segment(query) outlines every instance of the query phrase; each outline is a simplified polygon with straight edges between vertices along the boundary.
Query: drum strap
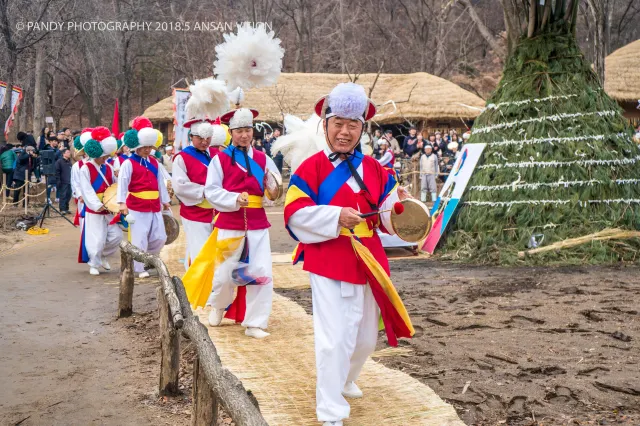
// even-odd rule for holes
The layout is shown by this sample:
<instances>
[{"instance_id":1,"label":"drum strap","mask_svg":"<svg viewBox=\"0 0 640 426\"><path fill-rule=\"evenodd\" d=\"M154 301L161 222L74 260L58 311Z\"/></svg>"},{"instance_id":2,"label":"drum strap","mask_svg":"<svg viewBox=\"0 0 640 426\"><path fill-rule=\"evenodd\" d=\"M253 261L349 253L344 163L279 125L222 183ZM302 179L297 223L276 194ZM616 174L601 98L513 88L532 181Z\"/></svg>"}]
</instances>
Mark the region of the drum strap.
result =
<instances>
[{"instance_id":1,"label":"drum strap","mask_svg":"<svg viewBox=\"0 0 640 426\"><path fill-rule=\"evenodd\" d=\"M356 181L359 187L368 194L371 195L370 192L354 166L349 159L349 155L344 153L334 152L327 156L331 162L335 162L338 158L342 157L344 161L346 161L352 176ZM367 198L367 202L372 210L377 210L377 206L370 202Z\"/></svg>"}]
</instances>

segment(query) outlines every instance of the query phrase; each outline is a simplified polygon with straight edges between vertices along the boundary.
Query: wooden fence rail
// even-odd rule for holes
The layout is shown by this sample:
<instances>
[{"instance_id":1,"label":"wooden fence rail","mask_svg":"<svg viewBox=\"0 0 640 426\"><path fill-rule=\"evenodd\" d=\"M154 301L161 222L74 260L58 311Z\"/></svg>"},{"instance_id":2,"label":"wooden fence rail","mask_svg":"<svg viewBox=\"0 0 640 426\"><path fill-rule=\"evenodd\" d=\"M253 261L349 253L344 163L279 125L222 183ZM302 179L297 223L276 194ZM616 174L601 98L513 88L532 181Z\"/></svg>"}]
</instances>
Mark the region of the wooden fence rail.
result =
<instances>
[{"instance_id":1,"label":"wooden fence rail","mask_svg":"<svg viewBox=\"0 0 640 426\"><path fill-rule=\"evenodd\" d=\"M192 312L183 284L179 277L171 277L166 266L159 257L142 251L125 240L120 244L121 254L121 267L118 317L130 316L133 311L133 298L134 280L133 261L135 260L157 268L160 282L157 292L161 335L161 366L159 388L159 395L176 395L178 391L178 378L180 355L180 332L195 345L197 356L194 361L193 372L193 391L191 424L194 426L217 425L218 408L220 404L238 426L266 426L267 424L259 410L257 402L252 394L248 393L239 379L223 366L206 328Z\"/></svg>"}]
</instances>

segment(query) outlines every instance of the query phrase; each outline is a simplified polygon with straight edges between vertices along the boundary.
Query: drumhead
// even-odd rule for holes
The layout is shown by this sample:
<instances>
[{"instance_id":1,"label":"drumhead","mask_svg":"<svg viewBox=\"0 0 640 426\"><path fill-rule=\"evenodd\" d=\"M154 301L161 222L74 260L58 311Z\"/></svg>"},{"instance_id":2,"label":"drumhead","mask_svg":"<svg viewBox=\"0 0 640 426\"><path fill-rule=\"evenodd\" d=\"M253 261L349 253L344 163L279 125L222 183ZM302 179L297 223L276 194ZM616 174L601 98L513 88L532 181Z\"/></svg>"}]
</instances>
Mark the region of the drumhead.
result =
<instances>
[{"instance_id":1,"label":"drumhead","mask_svg":"<svg viewBox=\"0 0 640 426\"><path fill-rule=\"evenodd\" d=\"M279 175L267 170L266 175L265 186L264 191L266 198L272 201L276 201L282 196L283 192L283 188L282 181Z\"/></svg>"},{"instance_id":2,"label":"drumhead","mask_svg":"<svg viewBox=\"0 0 640 426\"><path fill-rule=\"evenodd\" d=\"M406 199L401 202L405 210L400 214L396 214L393 210L391 213L391 224L397 236L406 242L417 243L425 239L430 231L432 225L432 221L427 206L415 199Z\"/></svg>"},{"instance_id":3,"label":"drumhead","mask_svg":"<svg viewBox=\"0 0 640 426\"><path fill-rule=\"evenodd\" d=\"M109 212L115 214L119 213L119 205L117 201L117 189L118 185L117 184L113 184L106 189L103 196L103 203Z\"/></svg>"}]
</instances>

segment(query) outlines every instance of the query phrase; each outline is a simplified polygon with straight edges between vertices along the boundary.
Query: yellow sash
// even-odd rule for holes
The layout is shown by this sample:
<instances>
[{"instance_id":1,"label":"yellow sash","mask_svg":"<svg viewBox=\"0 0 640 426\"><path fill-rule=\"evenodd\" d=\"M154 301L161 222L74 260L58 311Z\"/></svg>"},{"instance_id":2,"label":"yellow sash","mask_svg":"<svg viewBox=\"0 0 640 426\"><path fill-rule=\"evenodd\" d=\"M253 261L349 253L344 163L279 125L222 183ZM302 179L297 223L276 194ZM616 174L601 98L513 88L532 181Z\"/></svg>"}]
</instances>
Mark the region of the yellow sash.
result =
<instances>
[{"instance_id":1,"label":"yellow sash","mask_svg":"<svg viewBox=\"0 0 640 426\"><path fill-rule=\"evenodd\" d=\"M263 200L262 196L250 195L248 199L249 203L247 207L248 208L262 208L263 206Z\"/></svg>"},{"instance_id":2,"label":"yellow sash","mask_svg":"<svg viewBox=\"0 0 640 426\"><path fill-rule=\"evenodd\" d=\"M139 192L130 192L129 194L141 199L148 200L154 200L159 198L159 191L143 191Z\"/></svg>"},{"instance_id":3,"label":"yellow sash","mask_svg":"<svg viewBox=\"0 0 640 426\"><path fill-rule=\"evenodd\" d=\"M103 201L104 193L96 193L96 195L101 202Z\"/></svg>"},{"instance_id":4,"label":"yellow sash","mask_svg":"<svg viewBox=\"0 0 640 426\"><path fill-rule=\"evenodd\" d=\"M349 236L349 237L353 235L357 237L373 237L373 230L368 228L367 222L361 222L354 228L354 232L352 235L351 230L346 228L342 228L339 235L345 236Z\"/></svg>"},{"instance_id":5,"label":"yellow sash","mask_svg":"<svg viewBox=\"0 0 640 426\"><path fill-rule=\"evenodd\" d=\"M213 209L214 207L210 204L206 198L202 201L194 206L199 207L205 209Z\"/></svg>"}]
</instances>

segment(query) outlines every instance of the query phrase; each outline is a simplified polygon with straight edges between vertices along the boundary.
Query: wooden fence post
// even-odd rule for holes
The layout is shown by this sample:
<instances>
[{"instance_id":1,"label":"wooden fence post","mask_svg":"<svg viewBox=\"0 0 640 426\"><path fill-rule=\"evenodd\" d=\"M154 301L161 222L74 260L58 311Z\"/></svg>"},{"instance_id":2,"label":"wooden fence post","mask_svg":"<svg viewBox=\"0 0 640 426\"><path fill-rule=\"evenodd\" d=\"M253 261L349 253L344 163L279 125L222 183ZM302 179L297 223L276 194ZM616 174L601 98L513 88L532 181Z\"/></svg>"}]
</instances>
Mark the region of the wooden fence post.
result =
<instances>
[{"instance_id":1,"label":"wooden fence post","mask_svg":"<svg viewBox=\"0 0 640 426\"><path fill-rule=\"evenodd\" d=\"M8 188L8 186L6 180L6 175L4 172L2 175L2 192L3 206L6 205L7 199L7 192L6 188Z\"/></svg>"},{"instance_id":2,"label":"wooden fence post","mask_svg":"<svg viewBox=\"0 0 640 426\"><path fill-rule=\"evenodd\" d=\"M174 327L170 312L169 306L165 295L163 285L157 287L157 296L159 311L159 315L161 338L161 360L159 386L159 392L160 396L174 396L179 393L178 380L180 356L180 334Z\"/></svg>"},{"instance_id":3,"label":"wooden fence post","mask_svg":"<svg viewBox=\"0 0 640 426\"><path fill-rule=\"evenodd\" d=\"M198 356L196 356L193 363L193 382L191 426L213 426L217 425L218 411L218 404L217 399L213 391L207 382L205 374L201 367Z\"/></svg>"},{"instance_id":4,"label":"wooden fence post","mask_svg":"<svg viewBox=\"0 0 640 426\"><path fill-rule=\"evenodd\" d=\"M120 282L119 299L118 318L127 317L131 315L133 310L132 310L134 282L134 278L133 259L132 255L121 249L121 267Z\"/></svg>"},{"instance_id":5,"label":"wooden fence post","mask_svg":"<svg viewBox=\"0 0 640 426\"><path fill-rule=\"evenodd\" d=\"M25 169L25 177L24 196L24 197L25 217L28 213L28 192L29 186L28 173L28 169L29 168Z\"/></svg>"}]
</instances>

